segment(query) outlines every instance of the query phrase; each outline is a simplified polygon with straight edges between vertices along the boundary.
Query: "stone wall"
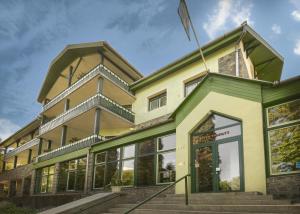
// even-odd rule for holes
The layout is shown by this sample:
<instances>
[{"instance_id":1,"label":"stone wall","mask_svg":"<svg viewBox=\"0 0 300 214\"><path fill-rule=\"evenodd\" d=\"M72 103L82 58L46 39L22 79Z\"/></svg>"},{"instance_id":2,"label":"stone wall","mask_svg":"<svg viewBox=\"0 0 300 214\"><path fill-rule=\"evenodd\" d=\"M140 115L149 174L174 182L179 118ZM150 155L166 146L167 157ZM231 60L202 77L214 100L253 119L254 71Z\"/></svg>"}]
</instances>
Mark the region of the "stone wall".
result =
<instances>
[{"instance_id":1,"label":"stone wall","mask_svg":"<svg viewBox=\"0 0 300 214\"><path fill-rule=\"evenodd\" d=\"M275 198L285 198L292 199L292 200L300 202L300 174L296 174L292 175L288 175L274 176L268 178L267 181L267 193L270 194L274 195Z\"/></svg>"},{"instance_id":2,"label":"stone wall","mask_svg":"<svg viewBox=\"0 0 300 214\"><path fill-rule=\"evenodd\" d=\"M9 187L7 196L23 196L24 191L25 189L25 193L28 193L30 190L30 186L25 186L28 185L28 182L25 183L25 180L29 178L31 178L32 170L32 164L28 164L28 165L21 166L11 170L3 172L0 175L0 181L3 182L7 182Z\"/></svg>"},{"instance_id":3,"label":"stone wall","mask_svg":"<svg viewBox=\"0 0 300 214\"><path fill-rule=\"evenodd\" d=\"M235 51L231 53L218 59L218 61L219 73L231 75L236 76L236 53ZM238 51L239 70L239 75L240 77L249 78L247 68L244 60L240 48Z\"/></svg>"}]
</instances>

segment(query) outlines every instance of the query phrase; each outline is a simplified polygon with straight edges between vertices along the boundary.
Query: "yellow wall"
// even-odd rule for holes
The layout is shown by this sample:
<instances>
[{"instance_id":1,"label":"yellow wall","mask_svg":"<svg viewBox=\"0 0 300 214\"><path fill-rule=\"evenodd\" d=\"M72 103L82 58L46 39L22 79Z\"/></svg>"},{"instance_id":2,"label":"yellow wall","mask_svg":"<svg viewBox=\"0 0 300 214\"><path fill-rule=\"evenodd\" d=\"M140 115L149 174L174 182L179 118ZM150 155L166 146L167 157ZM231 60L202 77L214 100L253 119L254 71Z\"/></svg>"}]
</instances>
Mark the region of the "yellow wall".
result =
<instances>
[{"instance_id":1,"label":"yellow wall","mask_svg":"<svg viewBox=\"0 0 300 214\"><path fill-rule=\"evenodd\" d=\"M205 69L201 61L198 63L194 63L182 69L177 71L170 75L162 79L155 82L150 85L139 90L135 92L136 100L133 104L132 108L135 113L135 123L138 124L145 122L145 121L153 119L169 113L173 112L184 98L184 81L206 70ZM152 95L166 89L167 91L167 105L149 112L148 109L148 98ZM219 58L232 52L235 50L235 46L233 45L216 52L212 56L206 58L207 64L210 72L218 72L218 60Z\"/></svg>"},{"instance_id":2,"label":"yellow wall","mask_svg":"<svg viewBox=\"0 0 300 214\"><path fill-rule=\"evenodd\" d=\"M263 134L262 107L260 103L255 102L213 92L210 92L176 128L176 140L177 144L176 149L176 180L190 172L189 166L190 164L190 141L189 134L210 111L216 111L242 120L243 132L244 171L245 181L245 191L257 191L265 193L266 189L265 160L264 151ZM184 193L184 184L183 182L176 185L176 193Z\"/></svg>"}]
</instances>

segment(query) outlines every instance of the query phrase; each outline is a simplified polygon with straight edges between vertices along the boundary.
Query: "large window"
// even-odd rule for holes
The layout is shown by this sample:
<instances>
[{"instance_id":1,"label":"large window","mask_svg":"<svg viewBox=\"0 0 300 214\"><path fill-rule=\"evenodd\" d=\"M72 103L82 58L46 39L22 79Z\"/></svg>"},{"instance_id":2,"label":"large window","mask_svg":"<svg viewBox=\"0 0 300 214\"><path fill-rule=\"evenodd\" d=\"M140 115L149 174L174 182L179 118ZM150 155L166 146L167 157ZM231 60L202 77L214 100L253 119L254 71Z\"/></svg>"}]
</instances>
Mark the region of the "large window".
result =
<instances>
[{"instance_id":1,"label":"large window","mask_svg":"<svg viewBox=\"0 0 300 214\"><path fill-rule=\"evenodd\" d=\"M58 180L58 191L83 191L84 187L85 178L86 166L86 158L79 158L81 159L76 159L64 162L60 164L60 170Z\"/></svg>"},{"instance_id":2,"label":"large window","mask_svg":"<svg viewBox=\"0 0 300 214\"><path fill-rule=\"evenodd\" d=\"M135 145L133 144L128 146L123 147L122 158L121 178L122 185L125 186L130 186L134 185L134 171L135 159L134 161L135 155Z\"/></svg>"},{"instance_id":3,"label":"large window","mask_svg":"<svg viewBox=\"0 0 300 214\"><path fill-rule=\"evenodd\" d=\"M167 93L165 92L163 93L162 93L156 96L149 99L149 111L153 110L166 105L167 101Z\"/></svg>"},{"instance_id":4,"label":"large window","mask_svg":"<svg viewBox=\"0 0 300 214\"><path fill-rule=\"evenodd\" d=\"M274 106L267 108L267 114L268 136L269 144L270 166L270 171L271 175L293 173L300 172L300 99L292 101Z\"/></svg>"},{"instance_id":5,"label":"large window","mask_svg":"<svg viewBox=\"0 0 300 214\"><path fill-rule=\"evenodd\" d=\"M157 138L151 138L139 143L126 146L110 150L96 154L95 158L94 181L94 188L101 188L110 187L112 179L117 179L121 180L123 186L131 186L135 185L140 186L146 186L171 182L175 181L176 173L175 167L176 163L176 153L175 155L176 139L175 134L171 134L166 136L162 136Z\"/></svg>"},{"instance_id":6,"label":"large window","mask_svg":"<svg viewBox=\"0 0 300 214\"><path fill-rule=\"evenodd\" d=\"M117 180L121 178L119 178L120 160L120 148L115 148L107 151L96 154L95 158L94 179L94 188L105 188L110 186L112 180Z\"/></svg>"},{"instance_id":7,"label":"large window","mask_svg":"<svg viewBox=\"0 0 300 214\"><path fill-rule=\"evenodd\" d=\"M184 88L184 95L185 97L189 95L196 87L201 81L203 78L203 76L202 76L185 83Z\"/></svg>"},{"instance_id":8,"label":"large window","mask_svg":"<svg viewBox=\"0 0 300 214\"><path fill-rule=\"evenodd\" d=\"M37 170L36 179L36 192L39 193L47 193L52 192L53 179L54 173L54 166L48 166Z\"/></svg>"},{"instance_id":9,"label":"large window","mask_svg":"<svg viewBox=\"0 0 300 214\"><path fill-rule=\"evenodd\" d=\"M175 134L171 134L171 135L160 137L157 140L157 183L163 183L174 182L176 179L176 149L175 151L176 145L176 136Z\"/></svg>"}]
</instances>

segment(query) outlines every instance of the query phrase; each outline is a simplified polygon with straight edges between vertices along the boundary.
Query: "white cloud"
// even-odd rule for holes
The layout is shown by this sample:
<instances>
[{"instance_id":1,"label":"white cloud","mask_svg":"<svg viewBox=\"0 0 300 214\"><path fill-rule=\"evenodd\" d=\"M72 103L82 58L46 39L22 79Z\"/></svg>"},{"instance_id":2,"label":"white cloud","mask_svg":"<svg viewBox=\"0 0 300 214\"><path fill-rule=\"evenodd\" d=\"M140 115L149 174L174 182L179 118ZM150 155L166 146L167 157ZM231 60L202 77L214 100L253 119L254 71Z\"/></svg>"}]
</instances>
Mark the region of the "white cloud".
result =
<instances>
[{"instance_id":1,"label":"white cloud","mask_svg":"<svg viewBox=\"0 0 300 214\"><path fill-rule=\"evenodd\" d=\"M240 25L242 22L247 21L248 24L252 25L254 24L252 20L250 18L251 14L252 4L243 2L243 5L240 0L239 1L225 0L220 0L218 4L217 8L214 9L213 14L209 16L208 21L203 24L203 27L206 32L211 39L215 37L218 33L223 31L227 29L228 28L227 24L233 24L236 26Z\"/></svg>"},{"instance_id":2,"label":"white cloud","mask_svg":"<svg viewBox=\"0 0 300 214\"><path fill-rule=\"evenodd\" d=\"M274 33L277 34L281 34L281 27L279 25L275 24L273 24L271 28Z\"/></svg>"},{"instance_id":3,"label":"white cloud","mask_svg":"<svg viewBox=\"0 0 300 214\"><path fill-rule=\"evenodd\" d=\"M13 133L19 129L20 129L20 127L9 120L4 118L0 118L0 137L3 141L4 140L8 137L12 135Z\"/></svg>"},{"instance_id":4,"label":"white cloud","mask_svg":"<svg viewBox=\"0 0 300 214\"><path fill-rule=\"evenodd\" d=\"M296 43L296 45L294 49L294 53L297 55L300 55L300 41L299 39Z\"/></svg>"},{"instance_id":5,"label":"white cloud","mask_svg":"<svg viewBox=\"0 0 300 214\"><path fill-rule=\"evenodd\" d=\"M291 14L292 16L295 20L300 22L300 11L298 10L294 10Z\"/></svg>"}]
</instances>

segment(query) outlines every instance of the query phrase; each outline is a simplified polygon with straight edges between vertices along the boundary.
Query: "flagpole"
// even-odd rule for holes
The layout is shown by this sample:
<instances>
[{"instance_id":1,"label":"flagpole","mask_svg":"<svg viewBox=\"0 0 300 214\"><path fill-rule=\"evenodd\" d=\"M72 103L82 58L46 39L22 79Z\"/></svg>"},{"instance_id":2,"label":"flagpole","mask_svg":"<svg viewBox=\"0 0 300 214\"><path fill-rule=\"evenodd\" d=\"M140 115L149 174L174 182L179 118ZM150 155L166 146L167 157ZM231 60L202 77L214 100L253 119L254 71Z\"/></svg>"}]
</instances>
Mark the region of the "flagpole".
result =
<instances>
[{"instance_id":1,"label":"flagpole","mask_svg":"<svg viewBox=\"0 0 300 214\"><path fill-rule=\"evenodd\" d=\"M183 3L185 8L187 17L188 17L189 21L190 24L196 41L201 57L205 67L206 71L208 71L208 68L202 51L199 40L198 39L194 26L190 17L187 5L185 0L180 0L180 4ZM188 29L187 31L186 29L186 32L189 38L188 31ZM183 26L184 25L184 21L182 21ZM179 14L180 16L180 11ZM179 12L179 9L178 10Z\"/></svg>"},{"instance_id":2,"label":"flagpole","mask_svg":"<svg viewBox=\"0 0 300 214\"><path fill-rule=\"evenodd\" d=\"M188 15L191 25L192 30L197 44L198 48L202 58L206 71L208 72L208 68L203 54L200 44L198 40L197 34L196 33L192 22L189 15Z\"/></svg>"}]
</instances>

